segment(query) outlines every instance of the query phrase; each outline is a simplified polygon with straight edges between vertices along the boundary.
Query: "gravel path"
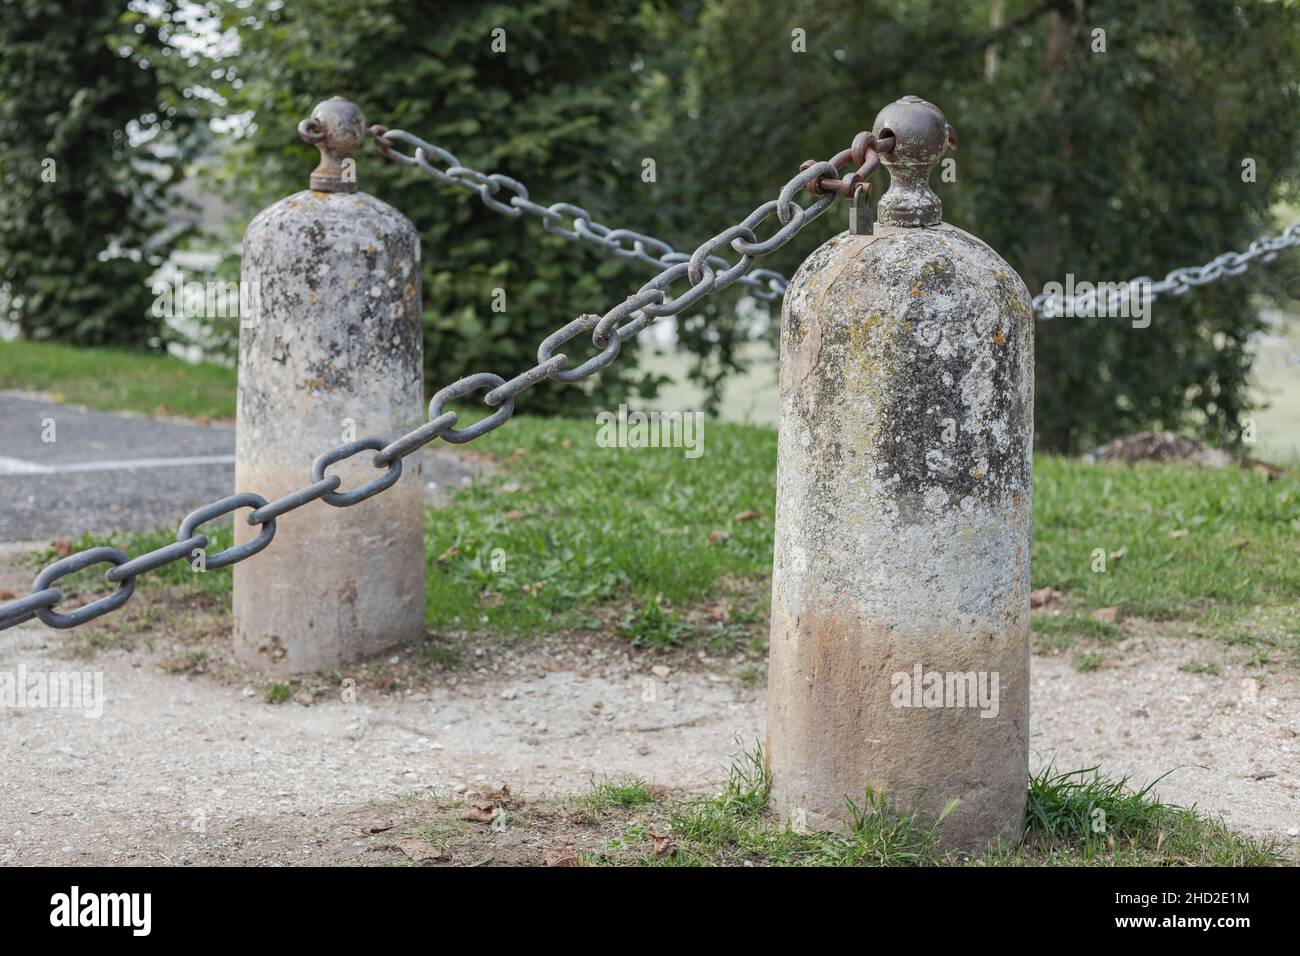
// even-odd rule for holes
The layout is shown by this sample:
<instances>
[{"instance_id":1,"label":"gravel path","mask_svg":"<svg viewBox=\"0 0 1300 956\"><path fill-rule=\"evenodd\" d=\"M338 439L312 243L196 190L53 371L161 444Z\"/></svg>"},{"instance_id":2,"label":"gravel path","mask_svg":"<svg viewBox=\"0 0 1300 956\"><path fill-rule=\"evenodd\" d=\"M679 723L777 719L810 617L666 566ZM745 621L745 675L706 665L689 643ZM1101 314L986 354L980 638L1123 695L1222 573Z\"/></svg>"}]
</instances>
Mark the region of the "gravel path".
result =
<instances>
[{"instance_id":1,"label":"gravel path","mask_svg":"<svg viewBox=\"0 0 1300 956\"><path fill-rule=\"evenodd\" d=\"M0 863L331 862L346 854L368 809L411 793L451 796L506 784L519 796L582 793L591 776L635 776L671 788L704 789L721 780L729 755L762 735L763 688L743 686L736 661L690 659L664 674L662 659L599 646L484 652L454 670L434 675L421 690L385 695L361 689L354 703L327 693L309 704L270 705L251 689L206 676L178 677L160 671L157 653L102 651L90 662L73 662L59 652L61 638L30 624L0 633L0 672L92 669L103 674L103 716L93 720L66 708L0 710ZM1245 678L1225 661L1222 677L1179 672L1186 659L1207 659L1207 646L1168 638L1137 638L1117 650L1114 667L1080 675L1060 657L1034 657L1032 743L1036 763L1053 760L1062 770L1094 765L1142 784L1175 766L1181 768L1158 786L1162 798L1218 814L1239 831L1295 844L1300 820L1300 682L1295 677Z\"/></svg>"}]
</instances>

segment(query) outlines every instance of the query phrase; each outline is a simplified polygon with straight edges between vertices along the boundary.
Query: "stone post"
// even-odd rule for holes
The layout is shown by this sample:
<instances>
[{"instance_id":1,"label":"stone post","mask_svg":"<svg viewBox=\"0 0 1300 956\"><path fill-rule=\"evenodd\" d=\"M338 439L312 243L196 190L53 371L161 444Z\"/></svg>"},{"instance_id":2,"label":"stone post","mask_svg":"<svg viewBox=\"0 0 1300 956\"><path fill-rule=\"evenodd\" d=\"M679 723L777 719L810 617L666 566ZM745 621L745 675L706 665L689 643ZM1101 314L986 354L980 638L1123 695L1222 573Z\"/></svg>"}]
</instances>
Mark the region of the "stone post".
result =
<instances>
[{"instance_id":1,"label":"stone post","mask_svg":"<svg viewBox=\"0 0 1300 956\"><path fill-rule=\"evenodd\" d=\"M238 369L236 485L274 499L311 482L312 463L319 455L353 439L373 435L395 437L423 423L420 249L418 234L405 215L358 190L352 153L367 137L362 111L345 99L335 98L320 103L298 130L303 139L321 149L321 163L310 178L310 187L263 210L249 225L243 243L242 279L259 306L241 329ZM274 546L234 568L235 649L241 660L278 674L326 670L422 636L424 613L423 508L419 456L406 458L400 480L385 492L347 508L320 501L281 517ZM345 492L377 477L367 452L329 467ZM236 519L236 542L245 541L258 530Z\"/></svg>"},{"instance_id":2,"label":"stone post","mask_svg":"<svg viewBox=\"0 0 1300 956\"><path fill-rule=\"evenodd\" d=\"M840 234L814 252L795 275L785 297L781 334L779 447L767 742L777 812L812 829L837 827L847 819L846 796L860 805L867 787L882 793L900 810L918 806L932 816L958 801L938 832L945 847L977 851L998 840L1020 840L1027 784L1033 343L1034 323L1029 294L1015 271L980 239L941 221L942 204L927 184L931 171L955 145L955 136L936 106L909 96L885 108L873 123L875 136L896 136L893 152L881 155L892 179L872 235Z\"/></svg>"}]
</instances>

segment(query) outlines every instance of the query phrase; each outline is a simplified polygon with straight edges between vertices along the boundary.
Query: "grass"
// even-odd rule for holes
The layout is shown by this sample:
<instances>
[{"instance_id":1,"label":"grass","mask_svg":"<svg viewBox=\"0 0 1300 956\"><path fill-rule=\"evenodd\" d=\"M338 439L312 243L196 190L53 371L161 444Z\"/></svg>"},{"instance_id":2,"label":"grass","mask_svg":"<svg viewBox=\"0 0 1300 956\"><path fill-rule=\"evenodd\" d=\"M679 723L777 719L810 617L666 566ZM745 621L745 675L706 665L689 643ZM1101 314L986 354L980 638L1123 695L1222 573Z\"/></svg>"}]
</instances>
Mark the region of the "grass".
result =
<instances>
[{"instance_id":1,"label":"grass","mask_svg":"<svg viewBox=\"0 0 1300 956\"><path fill-rule=\"evenodd\" d=\"M628 778L612 781L607 776L598 781L592 774L590 793L578 801L599 810L617 807L640 807L650 804L655 800L651 786L645 781L638 778Z\"/></svg>"},{"instance_id":2,"label":"grass","mask_svg":"<svg viewBox=\"0 0 1300 956\"><path fill-rule=\"evenodd\" d=\"M511 633L540 633L595 624L590 610L603 603L637 596L643 603L626 624L631 639L654 645L678 642L686 633L672 608L717 598L724 580L766 575L770 569L774 496L775 433L767 428L709 423L705 430L705 455L687 460L678 448L599 448L594 421L520 419L515 426L475 443L474 450L495 455L503 467L500 474L460 492L451 506L429 513L426 524L428 622L432 628L478 627Z\"/></svg>"},{"instance_id":3,"label":"grass","mask_svg":"<svg viewBox=\"0 0 1300 956\"><path fill-rule=\"evenodd\" d=\"M287 702L293 697L293 689L290 683L279 681L268 681L265 686L263 692L264 699L271 704L282 704Z\"/></svg>"},{"instance_id":4,"label":"grass","mask_svg":"<svg viewBox=\"0 0 1300 956\"><path fill-rule=\"evenodd\" d=\"M1111 636L1082 613L1114 606L1119 616L1180 623L1179 631L1269 649L1274 657L1300 664L1300 470L1292 468L1274 483L1241 469L1204 470L1181 465L1146 465L1129 468L1091 466L1059 458L1039 456L1035 461L1033 578L1035 587L1050 585L1067 592L1074 616L1056 626L1035 622L1039 634L1054 627L1087 636ZM1098 550L1108 553L1104 571L1096 570Z\"/></svg>"},{"instance_id":5,"label":"grass","mask_svg":"<svg viewBox=\"0 0 1300 956\"><path fill-rule=\"evenodd\" d=\"M709 422L705 430L705 455L687 460L679 449L600 448L594 421L519 419L470 447L496 460L494 474L457 493L449 506L426 514L427 622L435 635L458 631L523 636L580 628L608 628L640 647L706 643L717 648L734 647L764 631L773 534L775 433L764 427ZM1051 585L1065 592L1064 606L1033 618L1039 650L1081 650L1082 670L1098 666L1097 646L1125 637L1126 618L1159 621L1161 632L1213 637L1250 655L1252 664L1300 662L1300 469L1291 469L1273 483L1243 469L1199 470L1174 464L1110 468L1039 455L1035 464L1033 587ZM141 579L145 588L162 583L201 588L228 601L229 570L196 574L178 562ZM110 543L136 555L173 539L171 529L141 534L82 537L74 548ZM230 525L209 526L216 536L210 550L229 545ZM706 604L722 610L715 620L698 613ZM1114 608L1112 620L1094 618L1095 611ZM446 653L440 644L429 646L432 659ZM1105 571L1098 571L1097 552L1105 552ZM104 569L82 572L87 582Z\"/></svg>"},{"instance_id":6,"label":"grass","mask_svg":"<svg viewBox=\"0 0 1300 956\"><path fill-rule=\"evenodd\" d=\"M717 794L652 807L654 812L628 822L602 852L586 855L586 864L694 866L728 864L824 866L1013 865L1273 865L1283 861L1277 846L1233 834L1221 822L1203 817L1196 810L1162 803L1152 793L1158 780L1134 791L1127 779L1111 780L1092 768L1063 773L1048 767L1028 780L1024 839L972 858L948 853L942 849L943 822L955 807L952 803L933 819L869 790L861 799L845 798L847 824L838 832L807 832L773 817L768 807L773 782L760 746L733 759L727 781Z\"/></svg>"},{"instance_id":7,"label":"grass","mask_svg":"<svg viewBox=\"0 0 1300 956\"><path fill-rule=\"evenodd\" d=\"M191 364L169 355L104 348L72 348L52 343L14 341L0 343L0 387L52 393L55 399L98 409L210 419L233 419L235 413L236 369L211 363Z\"/></svg>"}]
</instances>

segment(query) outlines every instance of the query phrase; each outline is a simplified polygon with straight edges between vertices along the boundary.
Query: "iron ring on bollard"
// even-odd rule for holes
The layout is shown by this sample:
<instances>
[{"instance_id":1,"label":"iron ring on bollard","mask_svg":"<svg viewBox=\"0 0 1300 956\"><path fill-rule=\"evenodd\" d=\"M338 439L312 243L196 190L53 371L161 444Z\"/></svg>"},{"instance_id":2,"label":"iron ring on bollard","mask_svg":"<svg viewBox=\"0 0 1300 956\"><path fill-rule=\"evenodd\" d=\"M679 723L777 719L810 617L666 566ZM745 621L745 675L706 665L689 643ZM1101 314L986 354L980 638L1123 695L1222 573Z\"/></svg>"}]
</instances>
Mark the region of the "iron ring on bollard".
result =
<instances>
[{"instance_id":1,"label":"iron ring on bollard","mask_svg":"<svg viewBox=\"0 0 1300 956\"><path fill-rule=\"evenodd\" d=\"M402 470L402 460L398 458L390 462L385 473L351 492L328 492L321 495L321 499L334 507L347 507L361 502L389 488L400 478ZM343 444L317 457L313 463L311 473L314 482L325 481L325 468L365 450L381 451L389 445L387 441L377 437L369 437Z\"/></svg>"},{"instance_id":2,"label":"iron ring on bollard","mask_svg":"<svg viewBox=\"0 0 1300 956\"><path fill-rule=\"evenodd\" d=\"M82 607L66 613L59 613L47 606L35 608L36 616L44 623L51 627L62 629L74 627L114 610L126 603L134 592L137 580L133 577L122 582L115 592ZM126 553L116 548L101 546L68 556L48 566L40 572L33 585L33 592L44 592L55 580L98 563L109 562L116 566L124 564L130 559Z\"/></svg>"},{"instance_id":3,"label":"iron ring on bollard","mask_svg":"<svg viewBox=\"0 0 1300 956\"><path fill-rule=\"evenodd\" d=\"M254 493L246 492L232 495L195 510L183 519L177 533L177 541L182 542L195 537L196 528L207 521L230 513L242 507L261 508L268 504L267 499ZM275 518L262 524L262 530L253 540L206 557L204 567L210 571L239 562L257 553L269 545L275 533Z\"/></svg>"}]
</instances>

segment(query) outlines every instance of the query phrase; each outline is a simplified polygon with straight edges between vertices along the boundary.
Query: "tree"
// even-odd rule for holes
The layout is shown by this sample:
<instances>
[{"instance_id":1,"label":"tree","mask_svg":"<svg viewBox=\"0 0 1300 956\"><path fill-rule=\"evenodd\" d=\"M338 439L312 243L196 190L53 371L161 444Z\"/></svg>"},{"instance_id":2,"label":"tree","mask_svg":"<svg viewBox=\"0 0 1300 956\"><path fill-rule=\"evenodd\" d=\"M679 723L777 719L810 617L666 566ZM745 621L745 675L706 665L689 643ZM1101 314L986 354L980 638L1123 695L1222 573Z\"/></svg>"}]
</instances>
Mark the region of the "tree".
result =
<instances>
[{"instance_id":1,"label":"tree","mask_svg":"<svg viewBox=\"0 0 1300 956\"><path fill-rule=\"evenodd\" d=\"M906 93L917 93L941 105L960 134L955 183L934 182L945 203L945 218L980 235L1016 267L1032 290L1072 272L1078 280L1115 281L1205 261L1272 229L1271 210L1300 183L1300 93L1293 77L1300 50L1300 26L1294 2L1187 0L1076 0L918 3L899 0L807 0L777 7L763 0L711 0L694 24L684 19L666 29L690 58L688 68L663 70L655 112L662 130L660 165L673 196L655 207L669 239L703 238L696 222L734 222L774 191L804 158L827 158L871 123L878 108ZM1281 263L1157 304L1151 328L1143 330L1113 319L1074 319L1040 324L1037 347L1037 431L1041 447L1068 452L1144 427L1194 428L1231 441L1248 406L1249 337L1260 325L1249 292L1295 290L1295 266ZM774 267L789 272L840 224L822 220L774 257ZM708 324L713 375L735 364L733 323ZM1243 159L1254 160L1257 181L1243 182ZM792 50L795 29L804 31L807 53ZM888 180L877 173L877 195Z\"/></svg>"},{"instance_id":2,"label":"tree","mask_svg":"<svg viewBox=\"0 0 1300 956\"><path fill-rule=\"evenodd\" d=\"M526 183L534 200L574 202L601 220L627 218L621 203L640 171L624 149L637 120L629 108L642 81L635 68L645 43L640 1L535 0L515 5L384 0L301 0L289 5L258 1L216 5L222 28L237 39L237 50L189 58L188 84L193 100L212 103L212 115L248 115L249 123L226 148L216 178L244 208L243 225L258 208L305 188L317 156L296 137L296 127L318 101L337 93L361 105L369 122L407 130L453 151L464 163L484 172L501 172ZM583 312L605 312L646 280L648 274L585 243L573 243L544 231L532 216L513 221L488 210L474 197L385 160L372 145L356 158L360 188L388 202L411 218L422 234L426 373L433 389L475 371L494 371L508 377L533 365L540 340ZM541 388L529 393L529 412L575 411L590 405L592 386ZM600 398L609 401L635 385L652 392L654 381L634 378L635 355L632 350L599 377ZM596 350L580 337L566 349L571 367Z\"/></svg>"},{"instance_id":3,"label":"tree","mask_svg":"<svg viewBox=\"0 0 1300 956\"><path fill-rule=\"evenodd\" d=\"M22 336L84 344L111 344L139 348L159 348L164 337L160 319L152 315L153 295L147 281L181 233L161 233L169 189L184 156L178 145L187 124L139 48L154 42L142 23L138 33L120 35L121 3L102 0L13 0L0 6L0 207L0 315L16 323Z\"/></svg>"}]
</instances>

